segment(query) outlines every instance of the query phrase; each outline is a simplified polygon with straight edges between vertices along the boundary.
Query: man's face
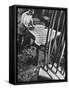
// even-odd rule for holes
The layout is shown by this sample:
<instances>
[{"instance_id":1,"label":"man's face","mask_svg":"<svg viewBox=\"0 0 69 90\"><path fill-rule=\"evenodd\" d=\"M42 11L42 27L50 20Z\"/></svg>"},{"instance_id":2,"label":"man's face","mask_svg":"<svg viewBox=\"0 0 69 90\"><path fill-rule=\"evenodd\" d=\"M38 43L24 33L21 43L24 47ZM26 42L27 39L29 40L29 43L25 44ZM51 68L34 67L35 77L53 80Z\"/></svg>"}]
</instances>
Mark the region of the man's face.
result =
<instances>
[{"instance_id":1,"label":"man's face","mask_svg":"<svg viewBox=\"0 0 69 90\"><path fill-rule=\"evenodd\" d=\"M29 14L32 15L34 14L34 10L29 10Z\"/></svg>"}]
</instances>

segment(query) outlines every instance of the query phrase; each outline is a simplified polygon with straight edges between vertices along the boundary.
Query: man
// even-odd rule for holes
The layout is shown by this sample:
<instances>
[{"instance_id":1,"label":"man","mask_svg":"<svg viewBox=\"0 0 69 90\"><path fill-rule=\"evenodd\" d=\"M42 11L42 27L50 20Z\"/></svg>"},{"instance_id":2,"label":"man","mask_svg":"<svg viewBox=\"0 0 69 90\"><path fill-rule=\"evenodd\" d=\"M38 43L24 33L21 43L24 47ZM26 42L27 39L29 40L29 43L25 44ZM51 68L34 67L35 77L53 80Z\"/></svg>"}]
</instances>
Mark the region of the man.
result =
<instances>
[{"instance_id":1,"label":"man","mask_svg":"<svg viewBox=\"0 0 69 90\"><path fill-rule=\"evenodd\" d=\"M34 11L33 10L29 10L25 12L24 12L21 17L21 26L22 24L24 28L25 26L24 35L24 41L22 46L23 48L27 45L30 45L30 40L33 36L30 34L28 30L33 30L34 29L33 20L32 15L33 17Z\"/></svg>"}]
</instances>

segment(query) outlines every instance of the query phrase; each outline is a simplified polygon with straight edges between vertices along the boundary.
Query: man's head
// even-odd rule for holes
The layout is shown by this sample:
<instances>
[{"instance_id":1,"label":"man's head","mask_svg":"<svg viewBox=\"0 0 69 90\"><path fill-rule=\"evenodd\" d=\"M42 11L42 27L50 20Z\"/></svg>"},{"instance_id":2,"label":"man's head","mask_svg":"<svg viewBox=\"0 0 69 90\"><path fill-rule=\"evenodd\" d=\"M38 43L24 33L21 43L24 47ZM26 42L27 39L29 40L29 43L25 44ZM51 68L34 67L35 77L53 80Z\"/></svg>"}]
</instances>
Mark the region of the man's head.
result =
<instances>
[{"instance_id":1,"label":"man's head","mask_svg":"<svg viewBox=\"0 0 69 90\"><path fill-rule=\"evenodd\" d=\"M29 9L29 14L32 15L34 14L34 10L33 9Z\"/></svg>"}]
</instances>

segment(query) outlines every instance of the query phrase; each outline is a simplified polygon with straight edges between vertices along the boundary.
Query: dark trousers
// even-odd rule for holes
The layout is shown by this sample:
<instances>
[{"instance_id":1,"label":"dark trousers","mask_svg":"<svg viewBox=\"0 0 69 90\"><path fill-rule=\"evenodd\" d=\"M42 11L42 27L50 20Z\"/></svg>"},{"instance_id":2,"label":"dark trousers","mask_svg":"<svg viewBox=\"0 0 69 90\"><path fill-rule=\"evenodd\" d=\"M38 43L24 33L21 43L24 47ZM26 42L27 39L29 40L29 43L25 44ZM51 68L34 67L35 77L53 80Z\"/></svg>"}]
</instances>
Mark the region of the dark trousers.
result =
<instances>
[{"instance_id":1,"label":"dark trousers","mask_svg":"<svg viewBox=\"0 0 69 90\"><path fill-rule=\"evenodd\" d=\"M30 43L31 39L35 40L35 38L27 29L24 34L24 41L22 46L23 48L30 45Z\"/></svg>"}]
</instances>

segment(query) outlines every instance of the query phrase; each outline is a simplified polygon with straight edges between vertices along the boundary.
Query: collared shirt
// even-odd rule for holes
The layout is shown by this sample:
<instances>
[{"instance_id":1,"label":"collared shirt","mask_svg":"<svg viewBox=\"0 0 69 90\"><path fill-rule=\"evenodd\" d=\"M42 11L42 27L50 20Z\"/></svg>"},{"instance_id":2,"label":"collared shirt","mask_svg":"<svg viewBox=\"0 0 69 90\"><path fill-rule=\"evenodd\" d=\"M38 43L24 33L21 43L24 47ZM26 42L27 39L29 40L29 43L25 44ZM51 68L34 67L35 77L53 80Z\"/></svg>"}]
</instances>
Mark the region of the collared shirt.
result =
<instances>
[{"instance_id":1,"label":"collared shirt","mask_svg":"<svg viewBox=\"0 0 69 90\"><path fill-rule=\"evenodd\" d=\"M30 22L33 23L33 20L32 15L29 15L29 11L26 11L26 12L22 14L21 19L21 23L25 25L27 27L28 27Z\"/></svg>"}]
</instances>

